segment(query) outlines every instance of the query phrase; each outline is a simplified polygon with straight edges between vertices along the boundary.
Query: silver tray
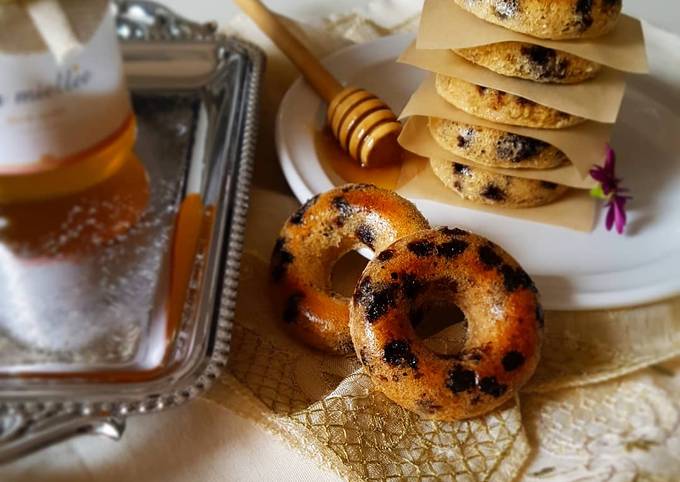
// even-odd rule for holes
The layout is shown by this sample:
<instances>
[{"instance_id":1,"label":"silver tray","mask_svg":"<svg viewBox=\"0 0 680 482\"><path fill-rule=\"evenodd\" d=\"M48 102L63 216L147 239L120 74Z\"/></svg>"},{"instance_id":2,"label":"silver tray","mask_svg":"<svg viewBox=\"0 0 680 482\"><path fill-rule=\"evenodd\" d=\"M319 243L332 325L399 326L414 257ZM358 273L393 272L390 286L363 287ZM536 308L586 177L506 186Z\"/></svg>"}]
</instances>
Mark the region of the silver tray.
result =
<instances>
[{"instance_id":1,"label":"silver tray","mask_svg":"<svg viewBox=\"0 0 680 482\"><path fill-rule=\"evenodd\" d=\"M262 52L247 43L216 34L215 24L194 24L151 2L131 1L116 3L118 27L138 125L138 139L135 150L148 174L150 197L140 219L124 235L77 256L60 253L33 257L0 235L0 464L76 434L95 433L119 439L128 416L162 410L188 401L207 389L227 362L254 151L257 100L263 61ZM172 259L176 220L182 202L191 193L198 193L212 215L212 230L201 230L196 258L189 257L189 280L174 327L170 325L171 285L181 264ZM56 246L64 232L42 233ZM30 209L18 222L31 223ZM77 210L103 207L73 204ZM69 227L68 237L80 233Z\"/></svg>"}]
</instances>

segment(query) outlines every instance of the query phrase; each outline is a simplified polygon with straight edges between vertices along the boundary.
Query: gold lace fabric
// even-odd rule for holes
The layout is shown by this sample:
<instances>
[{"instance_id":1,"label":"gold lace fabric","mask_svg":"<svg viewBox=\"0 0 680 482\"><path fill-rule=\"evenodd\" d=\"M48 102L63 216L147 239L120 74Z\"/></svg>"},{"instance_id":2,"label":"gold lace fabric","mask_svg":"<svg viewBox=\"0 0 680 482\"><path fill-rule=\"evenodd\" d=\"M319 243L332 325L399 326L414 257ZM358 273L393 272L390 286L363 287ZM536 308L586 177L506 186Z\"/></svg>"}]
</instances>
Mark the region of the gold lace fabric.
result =
<instances>
[{"instance_id":1,"label":"gold lace fabric","mask_svg":"<svg viewBox=\"0 0 680 482\"><path fill-rule=\"evenodd\" d=\"M255 193L242 267L238 303L227 373L206 397L253 420L301 451L349 480L460 480L464 481L553 480L675 480L680 471L680 313L680 298L633 309L546 314L546 340L538 372L513 403L481 418L460 422L435 422L422 419L391 402L375 389L354 356L333 357L308 349L284 332L267 299L268 256L279 227L295 205L291 200L271 193ZM433 348L443 351L459 342L460 330L452 327L427 340Z\"/></svg>"}]
</instances>

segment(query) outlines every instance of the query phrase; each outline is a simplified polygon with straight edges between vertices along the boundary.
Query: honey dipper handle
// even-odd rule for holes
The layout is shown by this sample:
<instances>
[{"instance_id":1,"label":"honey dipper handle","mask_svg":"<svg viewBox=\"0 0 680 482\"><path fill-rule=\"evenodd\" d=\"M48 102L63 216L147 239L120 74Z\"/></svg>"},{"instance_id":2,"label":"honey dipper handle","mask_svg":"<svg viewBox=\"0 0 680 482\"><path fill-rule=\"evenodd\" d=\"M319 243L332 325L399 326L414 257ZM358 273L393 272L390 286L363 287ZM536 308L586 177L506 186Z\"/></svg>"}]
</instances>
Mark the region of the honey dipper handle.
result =
<instances>
[{"instance_id":1,"label":"honey dipper handle","mask_svg":"<svg viewBox=\"0 0 680 482\"><path fill-rule=\"evenodd\" d=\"M273 13L259 0L233 0L241 8L296 66L319 95L329 102L342 90L342 86L318 60L298 39L294 37Z\"/></svg>"}]
</instances>

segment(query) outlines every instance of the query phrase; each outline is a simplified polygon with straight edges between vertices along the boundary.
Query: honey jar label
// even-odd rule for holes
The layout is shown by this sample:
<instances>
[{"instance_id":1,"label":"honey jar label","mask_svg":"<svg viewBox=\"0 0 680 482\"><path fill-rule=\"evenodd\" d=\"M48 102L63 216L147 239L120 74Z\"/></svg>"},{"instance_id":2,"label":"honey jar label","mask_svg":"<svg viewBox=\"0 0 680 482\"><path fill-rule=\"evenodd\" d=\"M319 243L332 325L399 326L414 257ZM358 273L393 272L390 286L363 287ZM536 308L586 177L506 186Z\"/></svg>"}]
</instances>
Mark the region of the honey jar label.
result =
<instances>
[{"instance_id":1,"label":"honey jar label","mask_svg":"<svg viewBox=\"0 0 680 482\"><path fill-rule=\"evenodd\" d=\"M25 53L0 52L0 175L36 172L52 169L105 140L118 130L130 116L131 108L111 9L107 9L100 23L90 38L78 50L60 62L48 51Z\"/></svg>"}]
</instances>

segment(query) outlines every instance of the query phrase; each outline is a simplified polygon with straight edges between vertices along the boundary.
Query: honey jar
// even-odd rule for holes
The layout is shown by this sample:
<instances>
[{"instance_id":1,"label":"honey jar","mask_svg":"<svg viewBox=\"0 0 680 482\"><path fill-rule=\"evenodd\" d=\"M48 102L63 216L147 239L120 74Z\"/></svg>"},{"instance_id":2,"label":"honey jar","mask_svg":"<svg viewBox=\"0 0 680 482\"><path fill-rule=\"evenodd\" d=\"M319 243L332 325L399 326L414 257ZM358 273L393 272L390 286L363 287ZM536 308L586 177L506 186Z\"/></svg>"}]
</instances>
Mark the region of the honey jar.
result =
<instances>
[{"instance_id":1,"label":"honey jar","mask_svg":"<svg viewBox=\"0 0 680 482\"><path fill-rule=\"evenodd\" d=\"M123 65L115 28L113 9L107 0L30 0L18 1L0 0L0 204L25 203L76 193L96 185L116 173L129 157L135 140L136 128L123 69Z\"/></svg>"}]
</instances>

